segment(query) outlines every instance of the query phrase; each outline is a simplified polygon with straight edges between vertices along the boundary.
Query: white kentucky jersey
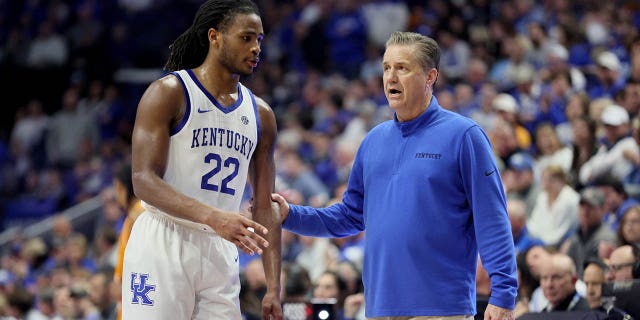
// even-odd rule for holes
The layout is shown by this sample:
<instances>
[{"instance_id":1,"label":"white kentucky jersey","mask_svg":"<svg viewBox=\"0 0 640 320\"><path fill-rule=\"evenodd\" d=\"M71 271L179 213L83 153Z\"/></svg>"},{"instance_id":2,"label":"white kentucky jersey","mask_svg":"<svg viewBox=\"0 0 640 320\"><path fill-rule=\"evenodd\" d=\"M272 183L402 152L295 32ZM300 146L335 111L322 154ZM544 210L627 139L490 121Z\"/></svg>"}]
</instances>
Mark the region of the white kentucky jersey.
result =
<instances>
[{"instance_id":1,"label":"white kentucky jersey","mask_svg":"<svg viewBox=\"0 0 640 320\"><path fill-rule=\"evenodd\" d=\"M182 83L186 98L186 111L180 122L171 132L166 169L163 179L177 191L221 210L239 211L246 183L250 160L258 142L259 136L259 119L255 98L249 89L238 83L238 95L235 103L226 107L220 104L204 87L196 77L192 70L181 70L173 73ZM204 230L211 230L207 226L170 216L180 222ZM147 210L158 212L159 210L145 203Z\"/></svg>"}]
</instances>

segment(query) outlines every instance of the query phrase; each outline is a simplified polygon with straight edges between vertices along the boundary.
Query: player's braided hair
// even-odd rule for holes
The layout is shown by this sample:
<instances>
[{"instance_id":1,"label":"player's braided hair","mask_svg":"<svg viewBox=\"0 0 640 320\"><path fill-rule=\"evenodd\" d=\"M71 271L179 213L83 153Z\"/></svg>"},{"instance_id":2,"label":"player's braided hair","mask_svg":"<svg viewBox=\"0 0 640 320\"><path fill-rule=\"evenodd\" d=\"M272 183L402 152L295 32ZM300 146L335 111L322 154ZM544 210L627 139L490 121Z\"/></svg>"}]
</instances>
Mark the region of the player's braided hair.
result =
<instances>
[{"instance_id":1,"label":"player's braided hair","mask_svg":"<svg viewBox=\"0 0 640 320\"><path fill-rule=\"evenodd\" d=\"M224 32L234 17L238 14L249 14L254 13L259 15L259 10L255 3L250 0L209 0L201 5L196 14L192 25L169 46L170 50L170 54L164 68L169 71L173 71L184 69L194 68L200 65L206 57L209 48L208 37L208 29L213 28L221 32Z\"/></svg>"}]
</instances>

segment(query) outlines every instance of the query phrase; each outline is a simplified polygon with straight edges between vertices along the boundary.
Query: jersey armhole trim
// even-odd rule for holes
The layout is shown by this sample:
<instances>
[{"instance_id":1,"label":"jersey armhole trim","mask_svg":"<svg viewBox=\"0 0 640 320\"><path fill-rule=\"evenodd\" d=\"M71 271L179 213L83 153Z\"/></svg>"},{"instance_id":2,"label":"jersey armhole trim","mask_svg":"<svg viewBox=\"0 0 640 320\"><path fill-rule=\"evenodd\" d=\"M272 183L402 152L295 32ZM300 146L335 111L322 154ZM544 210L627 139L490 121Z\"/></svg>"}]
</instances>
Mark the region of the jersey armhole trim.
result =
<instances>
[{"instance_id":1,"label":"jersey armhole trim","mask_svg":"<svg viewBox=\"0 0 640 320\"><path fill-rule=\"evenodd\" d=\"M191 107L190 98L186 85L183 80L181 76L176 72L172 72L170 73L177 77L181 84L183 89L186 101L186 108L185 113L182 118L178 125L170 130L170 135L173 136L181 131L182 129L186 124L190 116L191 111Z\"/></svg>"},{"instance_id":2,"label":"jersey armhole trim","mask_svg":"<svg viewBox=\"0 0 640 320\"><path fill-rule=\"evenodd\" d=\"M261 134L261 129L260 118L259 113L257 108L257 104L254 97L253 92L249 89L245 87L247 90L251 99L255 115L256 121L257 134L257 138L256 145L259 143Z\"/></svg>"}]
</instances>

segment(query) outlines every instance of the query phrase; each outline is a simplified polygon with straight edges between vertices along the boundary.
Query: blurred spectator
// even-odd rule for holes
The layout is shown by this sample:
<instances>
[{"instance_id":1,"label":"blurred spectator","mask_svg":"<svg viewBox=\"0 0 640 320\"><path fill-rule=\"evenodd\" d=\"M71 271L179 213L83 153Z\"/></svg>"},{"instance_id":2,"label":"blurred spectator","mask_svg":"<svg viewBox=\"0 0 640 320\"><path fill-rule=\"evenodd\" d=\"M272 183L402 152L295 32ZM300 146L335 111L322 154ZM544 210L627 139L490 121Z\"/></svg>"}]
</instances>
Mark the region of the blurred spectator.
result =
<instances>
[{"instance_id":1,"label":"blurred spectator","mask_svg":"<svg viewBox=\"0 0 640 320\"><path fill-rule=\"evenodd\" d=\"M574 233L578 223L578 205L580 196L576 191L567 184L565 173L560 166L551 165L542 172L541 184L542 190L538 196L536 203L530 218L527 222L527 226L532 236L537 237L544 241L546 245L554 246L558 246L565 240Z\"/></svg>"},{"instance_id":2,"label":"blurred spectator","mask_svg":"<svg viewBox=\"0 0 640 320\"><path fill-rule=\"evenodd\" d=\"M492 131L495 125L497 116L496 112L493 108L492 104L493 100L497 94L496 89L494 84L490 83L485 83L478 89L479 93L477 94L479 102L479 107L472 111L469 116L472 119L486 131L488 132Z\"/></svg>"},{"instance_id":3,"label":"blurred spectator","mask_svg":"<svg viewBox=\"0 0 640 320\"><path fill-rule=\"evenodd\" d=\"M97 309L100 315L100 319L110 320L112 319L116 320L116 311L117 313L116 302L113 298L110 291L111 280L113 277L113 267L102 267L88 279L88 286L87 291L89 299L91 302Z\"/></svg>"},{"instance_id":4,"label":"blurred spectator","mask_svg":"<svg viewBox=\"0 0 640 320\"><path fill-rule=\"evenodd\" d=\"M613 231L616 231L621 217L627 209L640 203L637 199L629 197L622 183L613 176L607 175L595 181L593 185L602 190L605 196L605 202L604 209L605 215L603 218L604 223L608 225Z\"/></svg>"},{"instance_id":5,"label":"blurred spectator","mask_svg":"<svg viewBox=\"0 0 640 320\"><path fill-rule=\"evenodd\" d=\"M513 128L518 148L522 150L527 150L531 145L531 136L527 129L518 122L518 109L519 107L517 102L511 94L501 93L495 97L492 104L498 115L502 119Z\"/></svg>"},{"instance_id":6,"label":"blurred spectator","mask_svg":"<svg viewBox=\"0 0 640 320\"><path fill-rule=\"evenodd\" d=\"M289 187L298 191L303 197L303 203L306 204L319 205L324 203L328 200L329 192L326 187L316 175L309 168L303 161L297 152L284 152L281 156L279 168L280 174L283 180Z\"/></svg>"},{"instance_id":7,"label":"blurred spectator","mask_svg":"<svg viewBox=\"0 0 640 320\"><path fill-rule=\"evenodd\" d=\"M441 48L440 65L441 75L445 78L440 80L455 85L464 79L467 72L470 55L470 49L468 43L459 37L450 30L443 28L437 33L437 41Z\"/></svg>"},{"instance_id":8,"label":"blurred spectator","mask_svg":"<svg viewBox=\"0 0 640 320\"><path fill-rule=\"evenodd\" d=\"M339 251L337 247L327 238L317 238L299 235L302 248L296 259L296 263L307 270L311 280L315 282L321 274L323 272L331 265L335 264L337 262Z\"/></svg>"},{"instance_id":9,"label":"blurred spectator","mask_svg":"<svg viewBox=\"0 0 640 320\"><path fill-rule=\"evenodd\" d=\"M581 184L587 184L606 174L611 173L615 177L621 181L632 171L633 165L624 155L625 152L631 152L634 154L640 154L640 150L638 145L630 135L629 116L625 109L617 105L609 105L603 111L601 115L601 120L605 128L605 143L601 146L596 154L584 164L580 170L579 176Z\"/></svg>"},{"instance_id":10,"label":"blurred spectator","mask_svg":"<svg viewBox=\"0 0 640 320\"><path fill-rule=\"evenodd\" d=\"M624 81L622 77L622 67L619 59L613 52L605 51L598 54L595 60L596 68L596 79L588 88L588 95L593 99L603 97L614 98L619 90L624 89Z\"/></svg>"},{"instance_id":11,"label":"blurred spectator","mask_svg":"<svg viewBox=\"0 0 640 320\"><path fill-rule=\"evenodd\" d=\"M582 279L584 263L589 260L597 259L599 254L598 250L601 242L615 243L615 235L610 228L602 223L603 215L604 195L602 191L595 187L589 187L582 190L580 194L580 202L578 210L578 216L579 226L575 234L570 238L564 246L566 254L572 258L577 269L578 276Z\"/></svg>"},{"instance_id":12,"label":"blurred spectator","mask_svg":"<svg viewBox=\"0 0 640 320\"><path fill-rule=\"evenodd\" d=\"M596 154L598 145L596 140L595 133L596 127L595 122L586 116L575 118L571 123L572 129L572 155L571 168L569 174L569 178L573 187L580 190L583 186L579 179L579 173L583 165Z\"/></svg>"},{"instance_id":13,"label":"blurred spectator","mask_svg":"<svg viewBox=\"0 0 640 320\"><path fill-rule=\"evenodd\" d=\"M334 305L334 311L338 319L342 319L344 312L344 301L346 294L347 287L345 282L336 271L325 270L318 278L315 283L315 286L313 292L313 298L320 299L334 299L337 301Z\"/></svg>"},{"instance_id":14,"label":"blurred spectator","mask_svg":"<svg viewBox=\"0 0 640 320\"><path fill-rule=\"evenodd\" d=\"M384 48L386 42L392 32L400 30L405 30L408 24L409 14L409 9L407 3L400 1L384 0L365 1L362 7L362 13L366 21L368 41L377 48Z\"/></svg>"},{"instance_id":15,"label":"blurred spectator","mask_svg":"<svg viewBox=\"0 0 640 320\"><path fill-rule=\"evenodd\" d=\"M307 270L303 267L296 263L283 263L281 278L282 285L281 296L281 302L306 302L310 298L312 287L312 283Z\"/></svg>"},{"instance_id":16,"label":"blurred spectator","mask_svg":"<svg viewBox=\"0 0 640 320\"><path fill-rule=\"evenodd\" d=\"M54 294L53 289L49 288L45 288L38 293L35 302L35 307L31 314L24 320L48 320L53 319L55 315L55 311L53 303L53 298Z\"/></svg>"},{"instance_id":17,"label":"blurred spectator","mask_svg":"<svg viewBox=\"0 0 640 320\"><path fill-rule=\"evenodd\" d=\"M95 124L77 110L79 95L78 89L72 87L65 92L62 100L63 104L61 109L54 114L50 122L50 126L47 135L47 153L50 163L59 165L63 168L71 168L77 160L89 155L97 145L97 134Z\"/></svg>"},{"instance_id":18,"label":"blurred spectator","mask_svg":"<svg viewBox=\"0 0 640 320\"><path fill-rule=\"evenodd\" d=\"M524 252L524 264L528 270L528 271L534 280L530 282L532 290L528 299L528 305L525 305L526 309L523 311L540 312L547 306L548 301L544 294L540 284L541 269L550 263L551 256L554 251L548 247L542 246L534 246Z\"/></svg>"},{"instance_id":19,"label":"blurred spectator","mask_svg":"<svg viewBox=\"0 0 640 320\"><path fill-rule=\"evenodd\" d=\"M49 116L44 113L41 99L33 98L35 99L30 100L25 107L24 115L17 119L11 134L11 143L13 148L18 148L33 157L32 159L36 160L36 156L43 156L44 149L43 151L36 150L43 141L45 132L46 132L49 120Z\"/></svg>"},{"instance_id":20,"label":"blurred spectator","mask_svg":"<svg viewBox=\"0 0 640 320\"><path fill-rule=\"evenodd\" d=\"M578 279L576 271L576 267L570 257L563 254L556 253L551 256L548 264L543 265L540 271L541 286L545 296L549 302L543 311L578 311L590 309L588 302L576 292L575 284Z\"/></svg>"},{"instance_id":21,"label":"blurred spectator","mask_svg":"<svg viewBox=\"0 0 640 320\"><path fill-rule=\"evenodd\" d=\"M601 296L602 292L602 285L605 280L604 276L606 265L602 262L598 260L586 260L584 267L584 272L582 278L586 286L586 291L587 293L585 297L591 309L598 309L603 310Z\"/></svg>"},{"instance_id":22,"label":"blurred spectator","mask_svg":"<svg viewBox=\"0 0 640 320\"><path fill-rule=\"evenodd\" d=\"M633 279L633 270L637 265L640 260L639 249L636 247L629 245L624 245L617 248L612 252L608 262L607 261L608 269L606 275L607 281L614 281L629 280Z\"/></svg>"},{"instance_id":23,"label":"blurred spectator","mask_svg":"<svg viewBox=\"0 0 640 320\"><path fill-rule=\"evenodd\" d=\"M535 134L535 144L537 153L537 157L535 161L535 167L534 171L540 174L543 170L551 165L555 165L560 166L565 174L569 174L572 157L572 149L562 144L556 132L553 124L546 122L540 124L536 127Z\"/></svg>"},{"instance_id":24,"label":"blurred spectator","mask_svg":"<svg viewBox=\"0 0 640 320\"><path fill-rule=\"evenodd\" d=\"M66 39L61 35L57 33L52 22L47 20L40 23L37 37L31 42L27 55L26 62L29 66L37 68L56 67L62 67L66 62L68 58L68 51Z\"/></svg>"},{"instance_id":25,"label":"blurred spectator","mask_svg":"<svg viewBox=\"0 0 640 320\"><path fill-rule=\"evenodd\" d=\"M541 190L538 182L535 178L534 171L534 160L532 156L525 152L519 152L510 157L507 166L502 175L504 185L508 198L514 198L519 199L525 202L526 206L527 219L530 217L536 204L538 196Z\"/></svg>"},{"instance_id":26,"label":"blurred spectator","mask_svg":"<svg viewBox=\"0 0 640 320\"><path fill-rule=\"evenodd\" d=\"M337 2L335 9L331 13L325 30L327 39L329 40L329 55L332 66L332 70L341 74L347 78L352 79L358 76L360 71L359 67L361 63L365 61L365 55L367 43L367 32L366 21L361 9L356 0L343 0Z\"/></svg>"},{"instance_id":27,"label":"blurred spectator","mask_svg":"<svg viewBox=\"0 0 640 320\"><path fill-rule=\"evenodd\" d=\"M626 245L632 245L638 247L640 250L640 206L636 205L630 207L624 212L622 214L617 232L617 243L619 246Z\"/></svg>"},{"instance_id":28,"label":"blurred spectator","mask_svg":"<svg viewBox=\"0 0 640 320\"><path fill-rule=\"evenodd\" d=\"M247 264L244 269L244 274L247 282L248 288L260 301L266 292L267 286L266 279L264 273L264 269L262 263L260 259L251 259Z\"/></svg>"},{"instance_id":29,"label":"blurred spectator","mask_svg":"<svg viewBox=\"0 0 640 320\"><path fill-rule=\"evenodd\" d=\"M241 271L240 276L240 281L241 287L239 297L241 312L243 320L257 320L261 319L261 302L257 295L250 289L247 280L245 273Z\"/></svg>"},{"instance_id":30,"label":"blurred spectator","mask_svg":"<svg viewBox=\"0 0 640 320\"><path fill-rule=\"evenodd\" d=\"M528 250L530 247L538 245L544 245L543 241L530 235L526 227L527 211L526 203L524 201L517 198L507 198L507 207L516 253L517 255Z\"/></svg>"},{"instance_id":31,"label":"blurred spectator","mask_svg":"<svg viewBox=\"0 0 640 320\"><path fill-rule=\"evenodd\" d=\"M33 295L27 291L24 287L16 287L7 297L7 301L9 309L9 313L10 319L24 319L30 317L32 311L34 299Z\"/></svg>"},{"instance_id":32,"label":"blurred spectator","mask_svg":"<svg viewBox=\"0 0 640 320\"><path fill-rule=\"evenodd\" d=\"M632 79L628 79L625 84L624 90L622 92L622 97L619 103L629 114L631 118L635 118L638 114L640 110L640 79L636 80ZM638 56L640 57L640 53ZM637 59L640 60L640 58Z\"/></svg>"},{"instance_id":33,"label":"blurred spectator","mask_svg":"<svg viewBox=\"0 0 640 320\"><path fill-rule=\"evenodd\" d=\"M585 263L583 281L586 286L586 293L585 297L591 309L607 316L603 319L616 320L621 320L625 319L626 312L616 307L615 306L615 301L612 306L607 305L603 302L602 291L602 287L605 282L605 272L607 268L606 264L599 260L588 260Z\"/></svg>"}]
</instances>

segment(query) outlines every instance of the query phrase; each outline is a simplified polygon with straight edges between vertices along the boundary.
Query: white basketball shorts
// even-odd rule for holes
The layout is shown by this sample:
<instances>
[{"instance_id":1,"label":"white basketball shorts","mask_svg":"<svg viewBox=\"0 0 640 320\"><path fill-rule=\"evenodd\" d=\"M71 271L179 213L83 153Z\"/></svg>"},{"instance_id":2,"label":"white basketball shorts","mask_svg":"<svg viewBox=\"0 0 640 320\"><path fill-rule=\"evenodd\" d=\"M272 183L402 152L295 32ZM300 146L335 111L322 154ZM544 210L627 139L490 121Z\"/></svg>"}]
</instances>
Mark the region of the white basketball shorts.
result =
<instances>
[{"instance_id":1,"label":"white basketball shorts","mask_svg":"<svg viewBox=\"0 0 640 320\"><path fill-rule=\"evenodd\" d=\"M163 214L145 211L135 222L125 250L122 285L122 320L157 319L173 320L178 319L241 319L239 300L240 285L239 278L238 250L235 245L214 233L195 229L182 225Z\"/></svg>"}]
</instances>

